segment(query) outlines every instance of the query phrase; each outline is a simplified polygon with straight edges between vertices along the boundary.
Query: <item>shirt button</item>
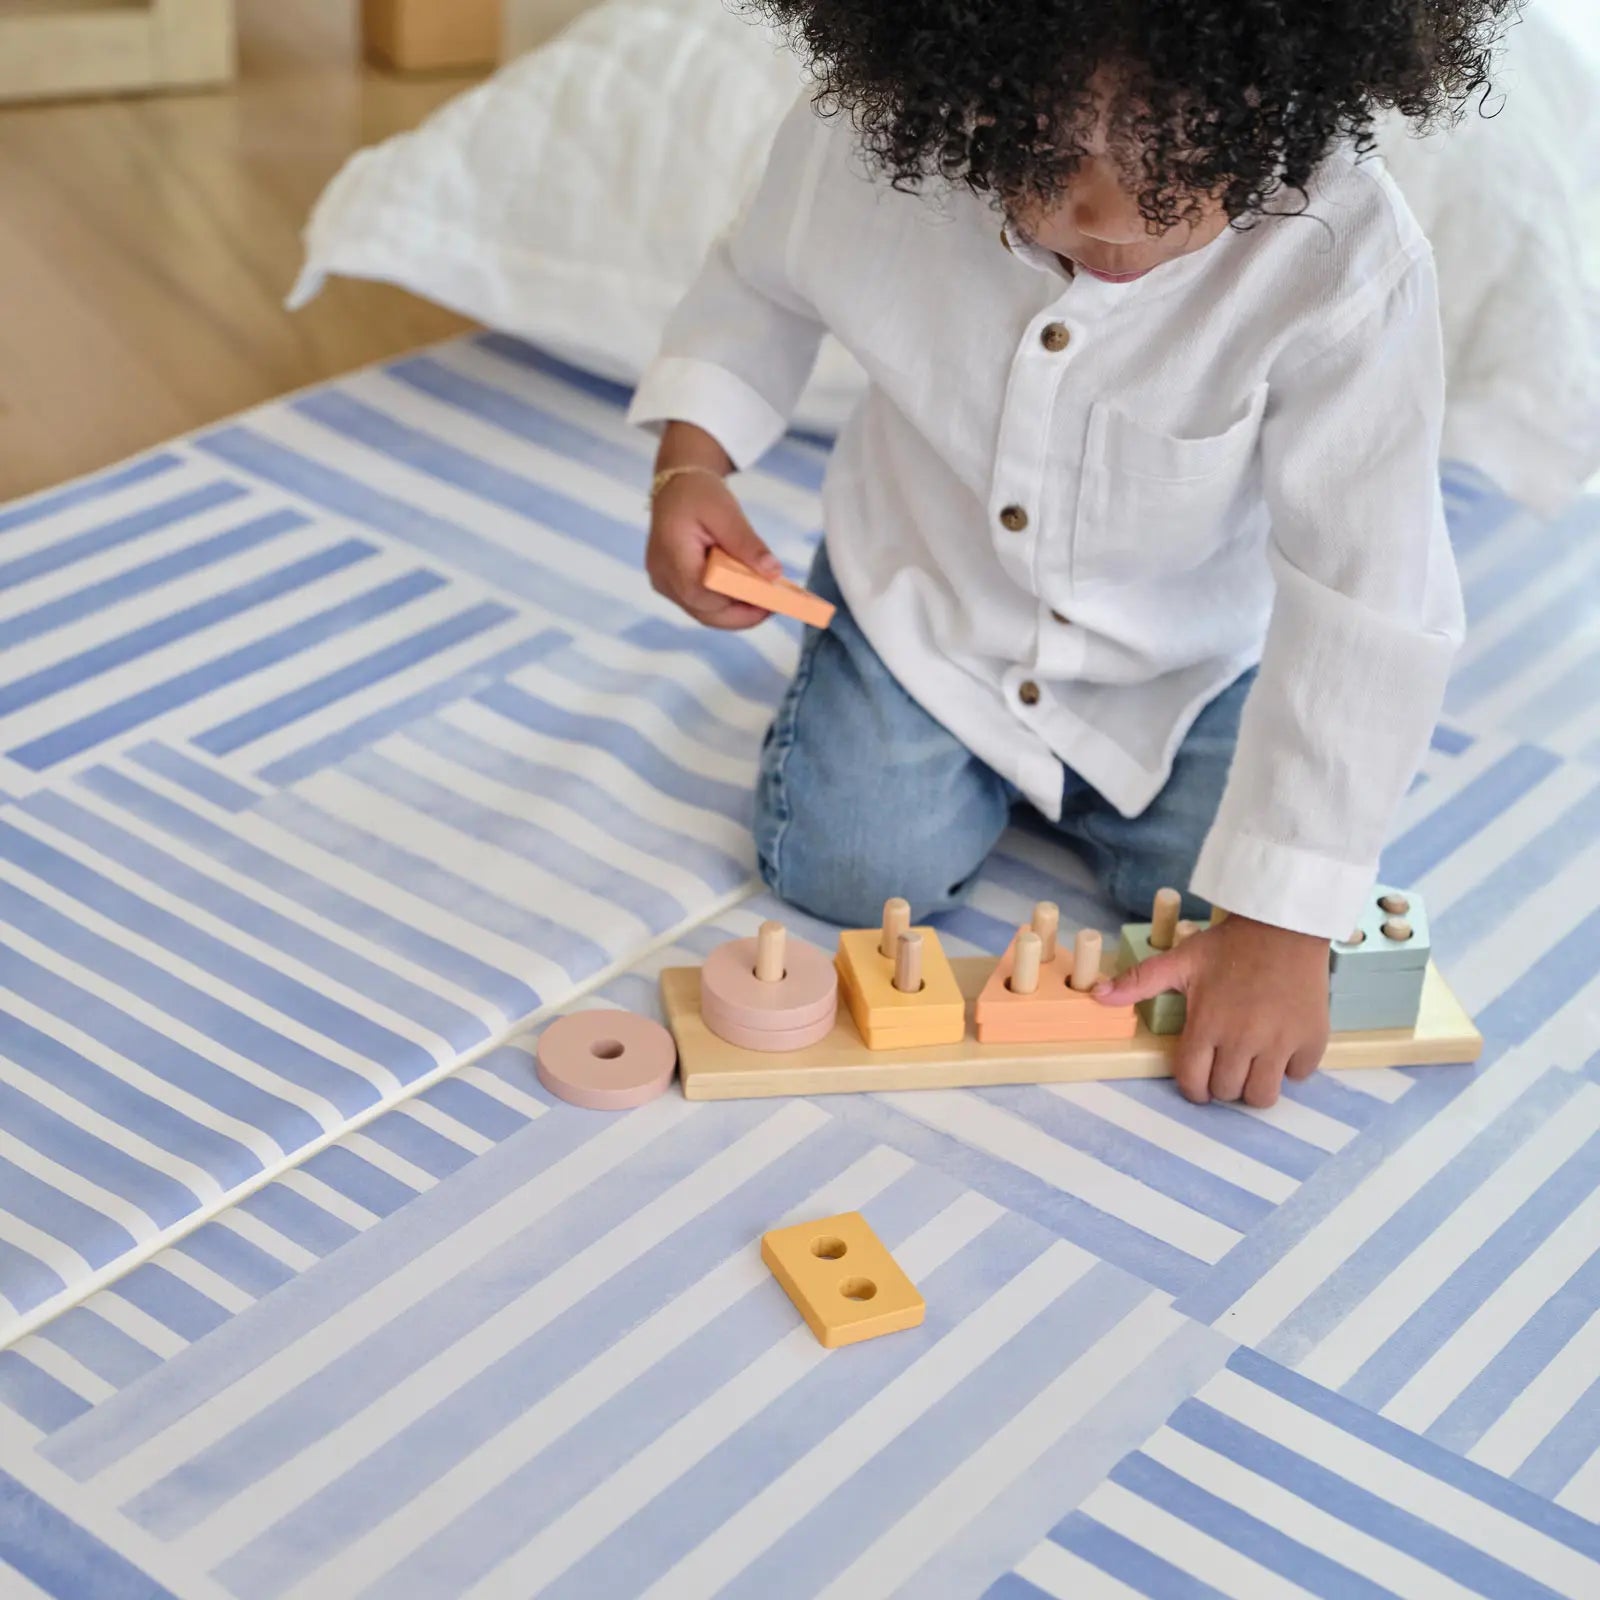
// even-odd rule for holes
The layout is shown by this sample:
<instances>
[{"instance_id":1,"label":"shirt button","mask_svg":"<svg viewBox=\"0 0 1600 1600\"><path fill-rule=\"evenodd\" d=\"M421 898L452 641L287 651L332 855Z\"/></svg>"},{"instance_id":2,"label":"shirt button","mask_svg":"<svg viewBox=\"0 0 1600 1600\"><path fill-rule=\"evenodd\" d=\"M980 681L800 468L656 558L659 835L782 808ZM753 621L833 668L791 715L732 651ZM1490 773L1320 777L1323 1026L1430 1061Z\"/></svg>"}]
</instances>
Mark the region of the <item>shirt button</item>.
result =
<instances>
[{"instance_id":1,"label":"shirt button","mask_svg":"<svg viewBox=\"0 0 1600 1600\"><path fill-rule=\"evenodd\" d=\"M1061 322L1051 322L1044 327L1040 335L1040 341L1046 351L1053 353L1058 353L1066 349L1070 342L1071 337L1069 329Z\"/></svg>"},{"instance_id":2,"label":"shirt button","mask_svg":"<svg viewBox=\"0 0 1600 1600\"><path fill-rule=\"evenodd\" d=\"M1022 682L1018 690L1019 698L1025 706L1035 706L1040 702L1041 692L1038 684L1031 680Z\"/></svg>"},{"instance_id":3,"label":"shirt button","mask_svg":"<svg viewBox=\"0 0 1600 1600\"><path fill-rule=\"evenodd\" d=\"M1028 515L1024 508L1018 505L1008 505L999 513L999 519L1003 527L1009 531L1019 533L1026 530L1029 524Z\"/></svg>"}]
</instances>

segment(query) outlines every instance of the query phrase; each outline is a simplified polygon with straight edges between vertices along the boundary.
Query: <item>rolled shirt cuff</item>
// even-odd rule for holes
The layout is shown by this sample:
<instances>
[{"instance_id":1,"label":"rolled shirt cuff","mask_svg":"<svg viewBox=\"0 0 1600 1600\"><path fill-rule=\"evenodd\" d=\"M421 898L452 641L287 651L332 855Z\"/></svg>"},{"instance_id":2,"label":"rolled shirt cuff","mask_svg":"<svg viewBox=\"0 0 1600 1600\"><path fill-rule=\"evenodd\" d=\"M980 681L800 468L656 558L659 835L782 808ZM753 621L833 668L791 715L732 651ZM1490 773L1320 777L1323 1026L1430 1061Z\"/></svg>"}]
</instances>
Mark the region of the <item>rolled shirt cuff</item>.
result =
<instances>
[{"instance_id":1,"label":"rolled shirt cuff","mask_svg":"<svg viewBox=\"0 0 1600 1600\"><path fill-rule=\"evenodd\" d=\"M714 437L741 471L757 462L787 431L787 418L737 375L714 363L687 357L667 356L658 358L646 371L636 391L627 417L630 424L650 427L677 420L699 426Z\"/></svg>"}]
</instances>

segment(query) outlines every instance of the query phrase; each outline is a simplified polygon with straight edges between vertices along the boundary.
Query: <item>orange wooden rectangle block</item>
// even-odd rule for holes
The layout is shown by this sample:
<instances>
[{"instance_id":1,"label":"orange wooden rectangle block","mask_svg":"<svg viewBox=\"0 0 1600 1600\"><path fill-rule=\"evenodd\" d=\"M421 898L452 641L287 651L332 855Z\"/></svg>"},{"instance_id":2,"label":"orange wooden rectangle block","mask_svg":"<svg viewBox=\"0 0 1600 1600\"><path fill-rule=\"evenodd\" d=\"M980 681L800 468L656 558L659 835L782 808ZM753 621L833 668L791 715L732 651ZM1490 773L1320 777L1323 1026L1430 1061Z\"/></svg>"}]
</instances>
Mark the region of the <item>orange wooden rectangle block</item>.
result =
<instances>
[{"instance_id":1,"label":"orange wooden rectangle block","mask_svg":"<svg viewBox=\"0 0 1600 1600\"><path fill-rule=\"evenodd\" d=\"M1038 988L1031 995L1018 995L1008 987L1015 961L1016 943L1015 937L976 1000L974 1019L979 1043L1042 1043L1125 1039L1135 1036L1137 1017L1134 1006L1108 1006L1069 987L1074 954L1068 944L1059 945L1056 959L1040 965Z\"/></svg>"},{"instance_id":2,"label":"orange wooden rectangle block","mask_svg":"<svg viewBox=\"0 0 1600 1600\"><path fill-rule=\"evenodd\" d=\"M823 1346L835 1348L920 1325L926 1316L924 1299L860 1213L847 1213L766 1233L761 1241L762 1258Z\"/></svg>"},{"instance_id":3,"label":"orange wooden rectangle block","mask_svg":"<svg viewBox=\"0 0 1600 1600\"><path fill-rule=\"evenodd\" d=\"M787 579L767 580L722 550L714 547L708 559L703 581L713 592L774 612L789 616L820 630L827 628L837 610L833 605Z\"/></svg>"}]
</instances>

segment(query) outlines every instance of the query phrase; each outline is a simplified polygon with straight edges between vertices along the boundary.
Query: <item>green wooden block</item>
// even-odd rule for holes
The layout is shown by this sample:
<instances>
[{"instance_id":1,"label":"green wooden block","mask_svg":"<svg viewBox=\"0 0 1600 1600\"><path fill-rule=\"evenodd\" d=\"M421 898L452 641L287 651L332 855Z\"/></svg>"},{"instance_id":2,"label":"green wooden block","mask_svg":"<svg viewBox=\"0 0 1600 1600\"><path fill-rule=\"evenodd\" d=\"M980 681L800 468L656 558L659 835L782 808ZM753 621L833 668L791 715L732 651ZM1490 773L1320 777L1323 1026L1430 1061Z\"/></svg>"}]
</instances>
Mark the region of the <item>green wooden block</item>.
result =
<instances>
[{"instance_id":1,"label":"green wooden block","mask_svg":"<svg viewBox=\"0 0 1600 1600\"><path fill-rule=\"evenodd\" d=\"M1378 884L1369 896L1355 929L1361 936L1359 943L1336 939L1330 948L1330 974L1359 981L1366 975L1425 968L1431 955L1431 938L1425 903L1417 892ZM1391 940L1382 933L1383 924L1393 919L1408 922L1413 935L1402 943ZM1399 895L1408 906L1404 913L1389 912L1379 904L1383 898Z\"/></svg>"},{"instance_id":2,"label":"green wooden block","mask_svg":"<svg viewBox=\"0 0 1600 1600\"><path fill-rule=\"evenodd\" d=\"M1420 1009L1423 972L1417 971L1414 982L1403 982L1376 989L1368 988L1332 994L1330 998L1330 1030L1336 1032L1415 1027Z\"/></svg>"},{"instance_id":3,"label":"green wooden block","mask_svg":"<svg viewBox=\"0 0 1600 1600\"><path fill-rule=\"evenodd\" d=\"M1136 1011L1151 1033L1160 1035L1181 1033L1186 1019L1186 1001L1184 996L1170 989L1137 1004ZM1149 942L1151 924L1123 925L1117 969L1120 973L1158 953L1152 949Z\"/></svg>"}]
</instances>

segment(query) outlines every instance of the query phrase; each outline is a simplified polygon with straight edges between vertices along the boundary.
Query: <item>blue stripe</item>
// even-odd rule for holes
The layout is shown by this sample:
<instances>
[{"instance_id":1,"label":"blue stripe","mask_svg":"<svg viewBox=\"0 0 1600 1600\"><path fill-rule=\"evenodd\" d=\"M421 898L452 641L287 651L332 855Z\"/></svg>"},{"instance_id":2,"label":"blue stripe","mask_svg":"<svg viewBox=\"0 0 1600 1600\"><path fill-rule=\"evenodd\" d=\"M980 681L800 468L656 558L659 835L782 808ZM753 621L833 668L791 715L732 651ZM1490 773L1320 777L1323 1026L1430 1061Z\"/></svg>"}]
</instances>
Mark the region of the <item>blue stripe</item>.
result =
<instances>
[{"instance_id":1,"label":"blue stripe","mask_svg":"<svg viewBox=\"0 0 1600 1600\"><path fill-rule=\"evenodd\" d=\"M423 1100L483 1136L498 1142L527 1125L529 1118L488 1093L459 1078L447 1078L424 1093Z\"/></svg>"},{"instance_id":2,"label":"blue stripe","mask_svg":"<svg viewBox=\"0 0 1600 1600\"><path fill-rule=\"evenodd\" d=\"M1479 1013L1477 1023L1486 1040L1513 1044L1522 1042L1574 1000L1595 979L1595 941L1600 938L1600 909L1596 909L1495 1000Z\"/></svg>"},{"instance_id":3,"label":"blue stripe","mask_svg":"<svg viewBox=\"0 0 1600 1600\"><path fill-rule=\"evenodd\" d=\"M405 1080L430 1070L437 1064L427 1051L362 1014L100 875L26 833L0 821L0 859L8 859L121 926L236 989L277 1010ZM277 1034L270 1024L260 1023L222 1002L212 1001L236 1020L237 1036L255 1038L267 1061L276 1058L289 1077L330 1098L354 1093L358 1110L374 1092L363 1076Z\"/></svg>"},{"instance_id":4,"label":"blue stripe","mask_svg":"<svg viewBox=\"0 0 1600 1600\"><path fill-rule=\"evenodd\" d=\"M75 1250L91 1267L100 1268L135 1247L136 1240L127 1228L0 1156L0 1192L7 1212Z\"/></svg>"},{"instance_id":5,"label":"blue stripe","mask_svg":"<svg viewBox=\"0 0 1600 1600\"><path fill-rule=\"evenodd\" d=\"M1390 883L1413 884L1500 817L1513 804L1544 781L1561 763L1549 752L1529 746L1518 746L1389 845L1383 854L1381 876Z\"/></svg>"},{"instance_id":6,"label":"blue stripe","mask_svg":"<svg viewBox=\"0 0 1600 1600\"><path fill-rule=\"evenodd\" d=\"M355 477L321 465L235 425L195 440L197 447L332 512L407 543L448 568L477 577L495 591L512 595L539 609L601 629L615 630L633 614L620 594L596 589L563 573L558 567L527 559L460 524L430 514ZM642 574L636 582L641 601L645 594Z\"/></svg>"},{"instance_id":7,"label":"blue stripe","mask_svg":"<svg viewBox=\"0 0 1600 1600\"><path fill-rule=\"evenodd\" d=\"M1169 1425L1175 1431L1226 1456L1340 1520L1385 1542L1491 1600L1508 1600L1525 1596L1532 1600L1558 1600L1556 1593L1444 1530L1298 1454L1295 1450L1246 1426L1201 1401L1191 1400L1177 1410Z\"/></svg>"},{"instance_id":8,"label":"blue stripe","mask_svg":"<svg viewBox=\"0 0 1600 1600\"><path fill-rule=\"evenodd\" d=\"M1230 1370L1362 1440L1501 1511L1592 1559L1600 1559L1600 1527L1527 1493L1505 1479L1444 1449L1244 1347L1228 1361Z\"/></svg>"},{"instance_id":9,"label":"blue stripe","mask_svg":"<svg viewBox=\"0 0 1600 1600\"><path fill-rule=\"evenodd\" d=\"M0 512L0 533L40 521L81 504L104 498L121 490L149 480L182 465L182 458L169 452L148 456L121 467L94 476L54 491L27 498Z\"/></svg>"},{"instance_id":10,"label":"blue stripe","mask_svg":"<svg viewBox=\"0 0 1600 1600\"><path fill-rule=\"evenodd\" d=\"M279 758L259 770L258 777L264 782L287 787L318 771L341 762L352 753L371 747L396 730L422 725L434 713L531 664L545 659L572 641L570 635L553 627L520 641L434 683L367 714Z\"/></svg>"},{"instance_id":11,"label":"blue stripe","mask_svg":"<svg viewBox=\"0 0 1600 1600\"><path fill-rule=\"evenodd\" d=\"M302 1247L321 1257L330 1255L359 1234L358 1230L339 1217L333 1215L304 1195L280 1183L272 1183L238 1203L240 1210L266 1223Z\"/></svg>"},{"instance_id":12,"label":"blue stripe","mask_svg":"<svg viewBox=\"0 0 1600 1600\"><path fill-rule=\"evenodd\" d=\"M67 1352L89 1370L116 1388L126 1387L160 1364L160 1357L106 1320L94 1310L79 1305L56 1317L36 1336Z\"/></svg>"},{"instance_id":13,"label":"blue stripe","mask_svg":"<svg viewBox=\"0 0 1600 1600\"><path fill-rule=\"evenodd\" d=\"M1460 715L1486 696L1499 689L1593 622L1593 584L1574 577L1556 596L1516 626L1514 630L1458 668L1451 681L1445 703L1452 715Z\"/></svg>"},{"instance_id":14,"label":"blue stripe","mask_svg":"<svg viewBox=\"0 0 1600 1600\"><path fill-rule=\"evenodd\" d=\"M184 1237L172 1250L202 1265L257 1300L289 1282L294 1275L291 1269L253 1243L227 1228L214 1223L206 1225Z\"/></svg>"},{"instance_id":15,"label":"blue stripe","mask_svg":"<svg viewBox=\"0 0 1600 1600\"><path fill-rule=\"evenodd\" d=\"M1384 1600L1393 1593L1343 1565L1285 1535L1238 1506L1192 1482L1141 1452L1124 1459L1110 1474L1110 1481L1169 1513L1263 1567L1328 1600Z\"/></svg>"},{"instance_id":16,"label":"blue stripe","mask_svg":"<svg viewBox=\"0 0 1600 1600\"><path fill-rule=\"evenodd\" d=\"M539 996L525 983L445 941L331 885L317 875L257 847L119 773L106 769L98 769L78 775L84 787L227 867L286 896L334 924L405 957L476 994L492 998L508 1018L525 1015L539 1007Z\"/></svg>"},{"instance_id":17,"label":"blue stripe","mask_svg":"<svg viewBox=\"0 0 1600 1600\"><path fill-rule=\"evenodd\" d=\"M11 751L13 758L35 771L67 758L187 702L274 665L400 607L441 586L445 579L417 570L186 671ZM362 559L370 547L354 541L318 559L309 570L312 578L330 575Z\"/></svg>"},{"instance_id":18,"label":"blue stripe","mask_svg":"<svg viewBox=\"0 0 1600 1600\"><path fill-rule=\"evenodd\" d=\"M69 1286L61 1274L21 1248L0 1240L0 1284L4 1284L6 1298L20 1311L28 1311L66 1290Z\"/></svg>"},{"instance_id":19,"label":"blue stripe","mask_svg":"<svg viewBox=\"0 0 1600 1600\"><path fill-rule=\"evenodd\" d=\"M416 1166L437 1180L447 1178L472 1159L472 1153L435 1130L420 1123L401 1109L393 1114L376 1119L362 1130L366 1137Z\"/></svg>"},{"instance_id":20,"label":"blue stripe","mask_svg":"<svg viewBox=\"0 0 1600 1600\"><path fill-rule=\"evenodd\" d=\"M1295 1179L1305 1181L1329 1158L1331 1153L1226 1103L1214 1102L1199 1107L1175 1092L1168 1080L1128 1080L1111 1085L1112 1091L1160 1113L1163 1117Z\"/></svg>"},{"instance_id":21,"label":"blue stripe","mask_svg":"<svg viewBox=\"0 0 1600 1600\"><path fill-rule=\"evenodd\" d=\"M286 726L483 633L516 615L512 609L487 601L454 614L433 625L251 709L195 737L195 745L213 755L226 755Z\"/></svg>"},{"instance_id":22,"label":"blue stripe","mask_svg":"<svg viewBox=\"0 0 1600 1600\"><path fill-rule=\"evenodd\" d=\"M1431 747L1437 752L1450 756L1456 756L1464 753L1475 745L1476 741L1475 737L1465 732L1440 724L1435 728L1431 737Z\"/></svg>"},{"instance_id":23,"label":"blue stripe","mask_svg":"<svg viewBox=\"0 0 1600 1600\"><path fill-rule=\"evenodd\" d=\"M15 1349L0 1350L0 1403L34 1427L46 1433L53 1433L85 1413L89 1408L86 1401L28 1361Z\"/></svg>"},{"instance_id":24,"label":"blue stripe","mask_svg":"<svg viewBox=\"0 0 1600 1600\"><path fill-rule=\"evenodd\" d=\"M231 1314L156 1263L146 1263L117 1281L114 1292L191 1343L199 1341L229 1320ZM158 1369L157 1377L167 1369Z\"/></svg>"},{"instance_id":25,"label":"blue stripe","mask_svg":"<svg viewBox=\"0 0 1600 1600\"><path fill-rule=\"evenodd\" d=\"M1600 1377L1597 1377L1531 1453L1514 1475L1514 1482L1542 1497L1552 1497L1559 1493L1600 1447Z\"/></svg>"},{"instance_id":26,"label":"blue stripe","mask_svg":"<svg viewBox=\"0 0 1600 1600\"><path fill-rule=\"evenodd\" d=\"M417 1197L417 1192L404 1183L377 1168L350 1150L336 1145L320 1151L302 1165L307 1173L380 1217L387 1216Z\"/></svg>"},{"instance_id":27,"label":"blue stripe","mask_svg":"<svg viewBox=\"0 0 1600 1600\"><path fill-rule=\"evenodd\" d=\"M259 797L258 793L217 768L195 760L185 752L157 742L150 742L125 753L129 760L224 811L242 812L253 806Z\"/></svg>"},{"instance_id":28,"label":"blue stripe","mask_svg":"<svg viewBox=\"0 0 1600 1600\"><path fill-rule=\"evenodd\" d=\"M0 622L0 649L12 648L120 602L156 589L178 577L190 575L257 547L282 534L309 525L306 518L294 512L280 511L264 515L134 568L83 587Z\"/></svg>"},{"instance_id":29,"label":"blue stripe","mask_svg":"<svg viewBox=\"0 0 1600 1600\"><path fill-rule=\"evenodd\" d=\"M1054 1542L1153 1600L1230 1600L1225 1594L1081 1512L1072 1515L1052 1536Z\"/></svg>"},{"instance_id":30,"label":"blue stripe","mask_svg":"<svg viewBox=\"0 0 1600 1600\"><path fill-rule=\"evenodd\" d=\"M729 689L756 704L776 706L786 692L790 677L776 667L748 639L733 631L713 630L652 615L624 629L619 636L629 645L667 655L690 655L704 662Z\"/></svg>"}]
</instances>

